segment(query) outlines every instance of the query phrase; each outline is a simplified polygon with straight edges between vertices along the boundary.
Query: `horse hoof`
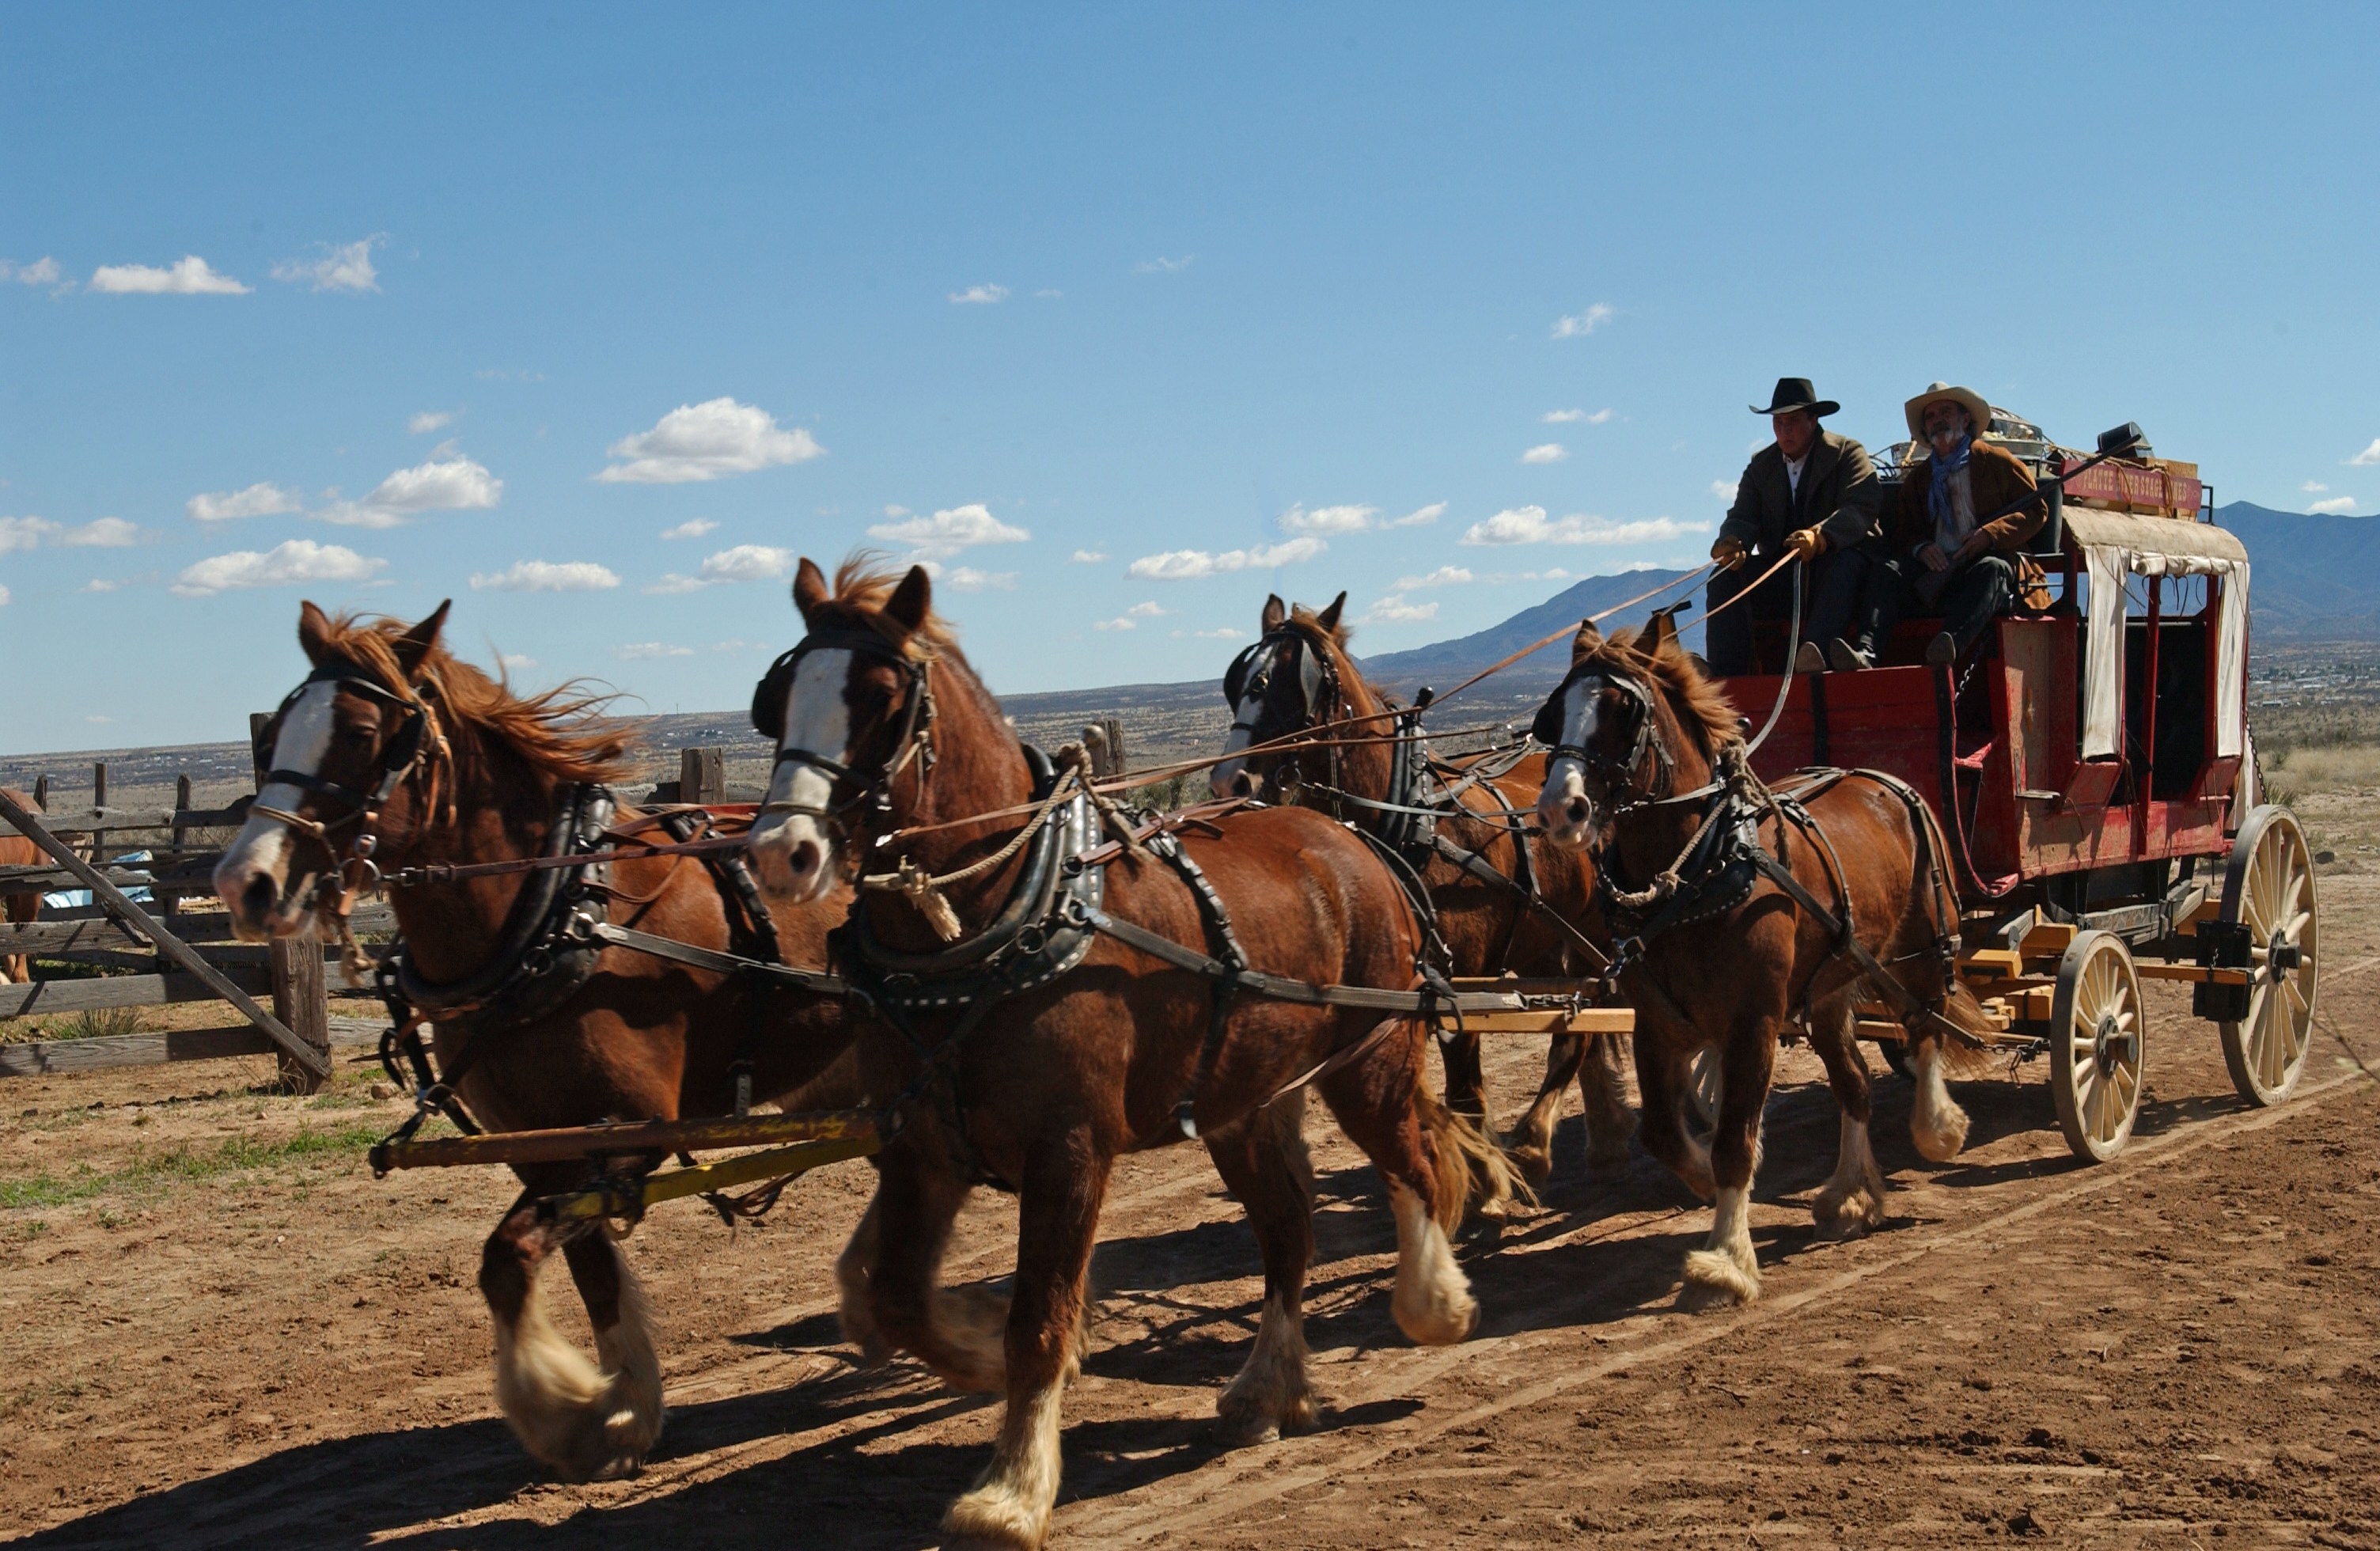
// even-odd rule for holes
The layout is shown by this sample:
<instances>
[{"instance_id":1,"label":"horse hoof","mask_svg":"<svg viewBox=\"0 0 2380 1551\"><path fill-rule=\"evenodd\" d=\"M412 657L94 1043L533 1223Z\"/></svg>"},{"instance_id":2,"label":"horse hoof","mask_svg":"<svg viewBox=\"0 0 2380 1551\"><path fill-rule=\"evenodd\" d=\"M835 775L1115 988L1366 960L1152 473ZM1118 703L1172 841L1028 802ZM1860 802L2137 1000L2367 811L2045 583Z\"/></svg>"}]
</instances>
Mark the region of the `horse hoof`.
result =
<instances>
[{"instance_id":1,"label":"horse hoof","mask_svg":"<svg viewBox=\"0 0 2380 1551\"><path fill-rule=\"evenodd\" d=\"M1682 1308L1692 1313L1712 1312L1746 1305L1758 1298L1760 1289L1756 1275L1747 1272L1723 1251L1697 1250L1688 1254L1679 1302Z\"/></svg>"},{"instance_id":2,"label":"horse hoof","mask_svg":"<svg viewBox=\"0 0 2380 1551\"><path fill-rule=\"evenodd\" d=\"M954 1501L941 1521L943 1551L1026 1551L1042 1544L1047 1524L1048 1509L1036 1512L1006 1485L989 1485L971 1492Z\"/></svg>"},{"instance_id":3,"label":"horse hoof","mask_svg":"<svg viewBox=\"0 0 2380 1551\"><path fill-rule=\"evenodd\" d=\"M1310 1432L1318 1424L1312 1400L1304 1395L1293 1399L1278 1411L1251 1400L1238 1400L1228 1393L1218 1403L1217 1438L1223 1447L1233 1448L1273 1443L1287 1436Z\"/></svg>"},{"instance_id":4,"label":"horse hoof","mask_svg":"<svg viewBox=\"0 0 2380 1551\"><path fill-rule=\"evenodd\" d=\"M1841 1194L1822 1191L1811 1206L1817 1236L1824 1241L1844 1241L1855 1239L1884 1226L1885 1213L1881 1203L1870 1191L1863 1188Z\"/></svg>"},{"instance_id":5,"label":"horse hoof","mask_svg":"<svg viewBox=\"0 0 2380 1551\"><path fill-rule=\"evenodd\" d=\"M1534 1140L1524 1140L1514 1136L1508 1136L1500 1143L1512 1166L1533 1188L1543 1184L1551 1174L1552 1163L1549 1147Z\"/></svg>"}]
</instances>

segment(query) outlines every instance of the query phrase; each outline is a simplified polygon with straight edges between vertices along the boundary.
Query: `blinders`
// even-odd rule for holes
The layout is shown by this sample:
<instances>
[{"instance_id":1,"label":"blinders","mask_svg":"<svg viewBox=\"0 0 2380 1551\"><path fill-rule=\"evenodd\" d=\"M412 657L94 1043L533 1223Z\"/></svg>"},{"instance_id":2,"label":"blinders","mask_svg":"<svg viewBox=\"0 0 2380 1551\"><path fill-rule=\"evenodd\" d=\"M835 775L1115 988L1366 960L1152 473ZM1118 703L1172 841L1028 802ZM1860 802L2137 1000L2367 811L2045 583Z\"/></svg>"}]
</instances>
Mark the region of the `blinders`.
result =
<instances>
[{"instance_id":1,"label":"blinders","mask_svg":"<svg viewBox=\"0 0 2380 1551\"><path fill-rule=\"evenodd\" d=\"M1321 654L1309 648L1298 633L1283 629L1269 633L1245 649L1232 660L1224 676L1223 688L1228 705L1236 714L1251 691L1260 697L1268 691L1283 652L1296 648L1300 688L1304 697L1304 712L1308 721L1320 714L1325 691L1335 689L1334 676Z\"/></svg>"},{"instance_id":2,"label":"blinders","mask_svg":"<svg viewBox=\"0 0 2380 1551\"><path fill-rule=\"evenodd\" d=\"M351 664L334 662L319 667L289 693L256 734L251 756L258 768L270 765L286 716L310 687L324 683L398 712L403 720L383 744L374 767L379 782L370 791L361 791L313 773L277 768L266 769L259 788L282 783L345 804L349 811L334 822L348 822L382 805L421 757L429 723L429 709L419 698L399 694L358 673Z\"/></svg>"},{"instance_id":3,"label":"blinders","mask_svg":"<svg viewBox=\"0 0 2380 1551\"><path fill-rule=\"evenodd\" d=\"M933 758L926 742L933 719L926 662L913 658L874 630L845 628L812 632L774 661L757 684L750 709L754 730L778 745L774 764L803 764L826 773L834 782L862 783L865 790L817 817L831 820L871 796L880 811L890 806L892 782L912 757L921 757L929 769ZM784 745L786 700L802 659L819 649L842 649L892 662L906 678L900 730L894 749L872 774L857 771L833 757ZM811 811L780 804L768 804L762 811Z\"/></svg>"},{"instance_id":4,"label":"blinders","mask_svg":"<svg viewBox=\"0 0 2380 1551\"><path fill-rule=\"evenodd\" d=\"M1657 764L1656 782L1662 761L1650 693L1634 679L1591 663L1581 663L1565 678L1541 708L1531 726L1530 738L1549 749L1549 759L1567 757L1580 763L1591 786L1602 788L1600 793L1589 791L1598 803L1608 803L1614 793L1624 798L1647 799L1657 794L1649 785L1642 791L1633 789L1635 772L1650 753ZM1565 742L1564 713L1570 690L1591 678L1621 692L1632 703L1634 725L1627 755L1616 759L1599 748L1589 748Z\"/></svg>"}]
</instances>

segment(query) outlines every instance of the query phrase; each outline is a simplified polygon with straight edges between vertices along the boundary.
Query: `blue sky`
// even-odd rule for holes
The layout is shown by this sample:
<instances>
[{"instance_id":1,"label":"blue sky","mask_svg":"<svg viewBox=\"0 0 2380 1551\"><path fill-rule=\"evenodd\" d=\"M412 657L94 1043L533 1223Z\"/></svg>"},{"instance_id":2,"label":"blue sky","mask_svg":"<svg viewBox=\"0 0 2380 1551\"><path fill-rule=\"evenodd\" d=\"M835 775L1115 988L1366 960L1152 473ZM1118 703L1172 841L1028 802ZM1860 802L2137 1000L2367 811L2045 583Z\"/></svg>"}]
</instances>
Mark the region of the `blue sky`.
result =
<instances>
[{"instance_id":1,"label":"blue sky","mask_svg":"<svg viewBox=\"0 0 2380 1551\"><path fill-rule=\"evenodd\" d=\"M1698 557L1762 423L1743 411L1788 371L1845 403L1835 427L1876 445L1897 431L1900 400L1936 377L1967 382L2072 442L2129 418L2235 500L2369 512L2380 503L2378 11L2369 7L1553 7L611 8L15 8L0 25L0 574L6 751L235 738L298 677L298 600L416 615L452 595L455 645L535 683L594 674L665 710L734 707L795 627L787 561L867 544L942 566L942 603L996 688L1021 691L1217 673L1271 588L1315 602L1345 587L1365 648L1392 650L1482 627L1584 575Z\"/></svg>"}]
</instances>

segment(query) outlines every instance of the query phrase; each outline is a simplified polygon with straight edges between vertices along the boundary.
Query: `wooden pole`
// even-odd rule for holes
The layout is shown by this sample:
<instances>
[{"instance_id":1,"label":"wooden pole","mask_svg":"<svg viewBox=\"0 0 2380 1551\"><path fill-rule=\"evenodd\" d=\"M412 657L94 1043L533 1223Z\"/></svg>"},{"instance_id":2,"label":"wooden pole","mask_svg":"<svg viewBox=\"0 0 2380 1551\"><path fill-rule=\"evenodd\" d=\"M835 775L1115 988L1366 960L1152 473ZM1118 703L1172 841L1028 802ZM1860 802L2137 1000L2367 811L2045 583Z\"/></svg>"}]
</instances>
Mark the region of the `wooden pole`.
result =
<instances>
[{"instance_id":1,"label":"wooden pole","mask_svg":"<svg viewBox=\"0 0 2380 1551\"><path fill-rule=\"evenodd\" d=\"M725 801L725 787L723 763L723 748L718 745L697 745L681 750L680 803L710 807Z\"/></svg>"},{"instance_id":2,"label":"wooden pole","mask_svg":"<svg viewBox=\"0 0 2380 1551\"><path fill-rule=\"evenodd\" d=\"M298 1036L194 951L152 918L94 867L56 839L33 815L0 790L0 816L79 879L105 908L154 944L160 951L230 1003L279 1045L298 1066L321 1078L328 1078L332 1070L328 1056Z\"/></svg>"},{"instance_id":3,"label":"wooden pole","mask_svg":"<svg viewBox=\"0 0 2380 1551\"><path fill-rule=\"evenodd\" d=\"M186 842L187 828L177 816L190 810L191 782L187 773L177 775L175 809L177 818L170 834L174 861L182 861ZM157 894L160 918L170 923L177 917L182 896L177 892Z\"/></svg>"},{"instance_id":4,"label":"wooden pole","mask_svg":"<svg viewBox=\"0 0 2380 1551\"><path fill-rule=\"evenodd\" d=\"M298 1093L312 1094L324 1086L330 1064L329 1003L325 963L322 947L311 936L273 939L267 951L274 1013L298 1040L312 1048L321 1059L322 1072L298 1062L287 1051L276 1050L276 1071L283 1084Z\"/></svg>"},{"instance_id":5,"label":"wooden pole","mask_svg":"<svg viewBox=\"0 0 2380 1551\"><path fill-rule=\"evenodd\" d=\"M93 766L93 810L104 810L107 801L107 768L104 762L95 762ZM104 830L95 829L88 837L90 849L88 854L95 864L103 858Z\"/></svg>"}]
</instances>

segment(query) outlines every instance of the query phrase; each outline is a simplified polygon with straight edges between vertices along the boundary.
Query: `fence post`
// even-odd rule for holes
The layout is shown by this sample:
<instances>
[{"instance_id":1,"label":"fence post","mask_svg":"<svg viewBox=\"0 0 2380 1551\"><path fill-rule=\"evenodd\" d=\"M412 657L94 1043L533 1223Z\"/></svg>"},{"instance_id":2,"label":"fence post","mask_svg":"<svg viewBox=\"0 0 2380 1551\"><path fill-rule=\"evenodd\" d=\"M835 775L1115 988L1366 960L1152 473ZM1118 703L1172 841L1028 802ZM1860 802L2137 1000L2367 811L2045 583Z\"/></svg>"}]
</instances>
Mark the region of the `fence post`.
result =
<instances>
[{"instance_id":1,"label":"fence post","mask_svg":"<svg viewBox=\"0 0 2380 1551\"><path fill-rule=\"evenodd\" d=\"M93 766L93 809L103 809L107 802L107 765L103 762L95 762ZM94 830L88 837L89 849L86 855L96 865L102 864L104 856L104 830Z\"/></svg>"},{"instance_id":2,"label":"fence post","mask_svg":"<svg viewBox=\"0 0 2380 1551\"><path fill-rule=\"evenodd\" d=\"M274 1015L294 1034L329 1060L330 1048L327 979L322 945L310 936L273 939L267 951ZM302 1067L285 1052L276 1052L276 1071L282 1084L295 1092L310 1094L319 1091L329 1081Z\"/></svg>"},{"instance_id":3,"label":"fence post","mask_svg":"<svg viewBox=\"0 0 2380 1551\"><path fill-rule=\"evenodd\" d=\"M178 916L182 896L178 891L171 892L157 891L155 895L160 918L170 923ZM175 808L176 815L188 811L191 806L191 783L187 772L177 776ZM172 830L173 862L180 863L186 843L187 826L178 818Z\"/></svg>"},{"instance_id":4,"label":"fence post","mask_svg":"<svg viewBox=\"0 0 2380 1551\"><path fill-rule=\"evenodd\" d=\"M678 799L681 803L708 807L725 802L723 747L717 745L697 745L681 750L681 769Z\"/></svg>"},{"instance_id":5,"label":"fence post","mask_svg":"<svg viewBox=\"0 0 2380 1551\"><path fill-rule=\"evenodd\" d=\"M46 812L49 786L49 776L44 773L37 777L33 790L33 794L36 806Z\"/></svg>"}]
</instances>

